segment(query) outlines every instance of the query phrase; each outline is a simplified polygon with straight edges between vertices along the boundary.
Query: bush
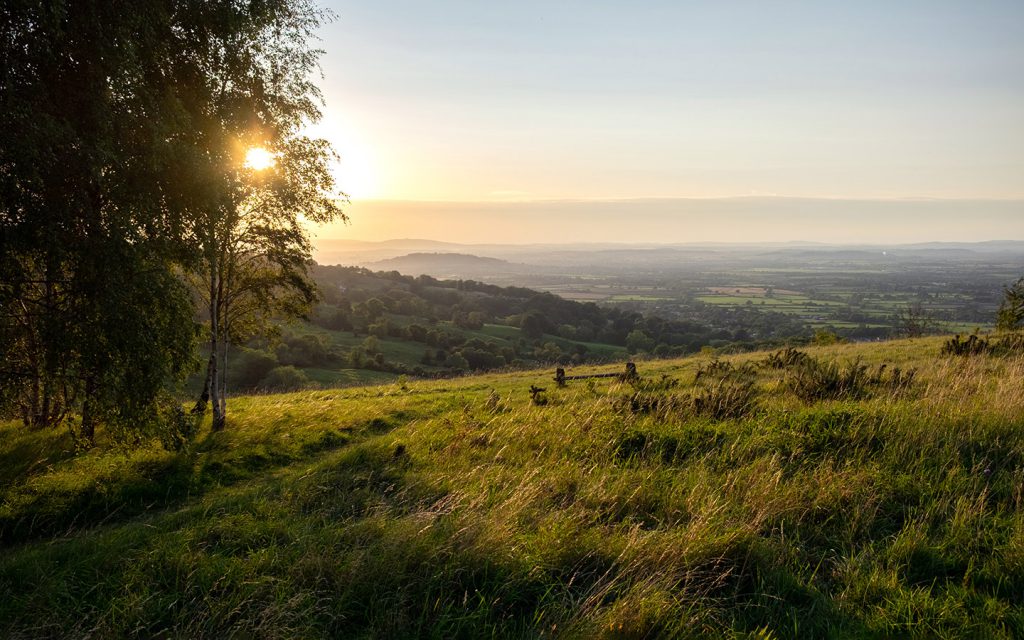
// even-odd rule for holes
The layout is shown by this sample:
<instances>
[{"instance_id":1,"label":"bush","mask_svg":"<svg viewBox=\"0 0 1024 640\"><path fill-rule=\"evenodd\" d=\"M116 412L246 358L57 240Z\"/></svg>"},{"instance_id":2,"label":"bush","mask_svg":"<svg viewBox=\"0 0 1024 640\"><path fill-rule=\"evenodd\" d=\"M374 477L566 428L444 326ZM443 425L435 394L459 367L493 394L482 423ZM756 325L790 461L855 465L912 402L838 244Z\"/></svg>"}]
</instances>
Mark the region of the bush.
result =
<instances>
[{"instance_id":1,"label":"bush","mask_svg":"<svg viewBox=\"0 0 1024 640\"><path fill-rule=\"evenodd\" d=\"M179 404L170 404L161 408L159 416L160 420L158 435L161 444L166 451L179 452L185 449L191 444L198 432L202 416L198 413L186 413Z\"/></svg>"},{"instance_id":2,"label":"bush","mask_svg":"<svg viewBox=\"0 0 1024 640\"><path fill-rule=\"evenodd\" d=\"M987 338L981 338L974 334L963 340L959 334L945 342L941 350L942 355L962 356L983 355L993 356L998 355L1006 355L1024 352L1024 334L1015 333L1006 335L994 341Z\"/></svg>"},{"instance_id":3,"label":"bush","mask_svg":"<svg viewBox=\"0 0 1024 640\"><path fill-rule=\"evenodd\" d=\"M740 418L749 414L756 408L757 390L755 386L756 373L754 367L748 363L736 368L730 363L716 360L706 366L700 367L695 375L694 388L691 398L692 411L695 415L707 417L717 420Z\"/></svg>"},{"instance_id":4,"label":"bush","mask_svg":"<svg viewBox=\"0 0 1024 640\"><path fill-rule=\"evenodd\" d=\"M229 385L234 388L247 390L256 388L259 383L269 372L280 364L272 354L262 351L245 348L239 348L233 352L229 359L228 380Z\"/></svg>"},{"instance_id":5,"label":"bush","mask_svg":"<svg viewBox=\"0 0 1024 640\"><path fill-rule=\"evenodd\" d=\"M807 403L822 400L858 399L866 396L869 379L868 367L858 359L841 366L835 361L824 362L811 358L787 369L785 386L799 398Z\"/></svg>"},{"instance_id":6,"label":"bush","mask_svg":"<svg viewBox=\"0 0 1024 640\"><path fill-rule=\"evenodd\" d=\"M969 356L967 355L990 355L993 351L994 347L987 338L981 338L977 335L973 334L966 339L962 339L958 333L955 337L950 339L945 342L941 350L941 355Z\"/></svg>"},{"instance_id":7,"label":"bush","mask_svg":"<svg viewBox=\"0 0 1024 640\"><path fill-rule=\"evenodd\" d=\"M812 343L819 346L827 346L845 342L845 340L832 331L824 329L817 329L812 339Z\"/></svg>"},{"instance_id":8,"label":"bush","mask_svg":"<svg viewBox=\"0 0 1024 640\"><path fill-rule=\"evenodd\" d=\"M657 381L639 379L631 383L636 392L631 396L616 401L613 406L619 410L625 410L635 414L656 414L666 417L671 415L696 416L720 420L739 418L748 415L756 408L757 389L755 385L756 377L754 367L748 364L736 368L730 363L716 360L698 370L691 393L681 395L663 393L674 388L678 382L666 376Z\"/></svg>"},{"instance_id":9,"label":"bush","mask_svg":"<svg viewBox=\"0 0 1024 640\"><path fill-rule=\"evenodd\" d=\"M792 347L788 347L771 354L770 354L760 363L763 367L771 369L785 369L802 364L810 360L810 356L806 353L798 350Z\"/></svg>"},{"instance_id":10,"label":"bush","mask_svg":"<svg viewBox=\"0 0 1024 640\"><path fill-rule=\"evenodd\" d=\"M293 366L289 365L276 367L267 374L258 386L262 389L269 391L294 391L309 387L311 385L311 381L304 372Z\"/></svg>"},{"instance_id":11,"label":"bush","mask_svg":"<svg viewBox=\"0 0 1024 640\"><path fill-rule=\"evenodd\" d=\"M656 343L654 339L650 337L647 333L640 329L635 329L628 334L626 338L625 343L628 352L632 354L640 352L649 352L655 347Z\"/></svg>"},{"instance_id":12,"label":"bush","mask_svg":"<svg viewBox=\"0 0 1024 640\"><path fill-rule=\"evenodd\" d=\"M752 412L756 406L756 391L753 380L721 379L712 384L706 385L694 394L692 401L693 414L719 420L742 418Z\"/></svg>"},{"instance_id":13,"label":"bush","mask_svg":"<svg viewBox=\"0 0 1024 640\"><path fill-rule=\"evenodd\" d=\"M809 403L824 400L855 400L865 398L874 387L896 393L901 393L911 388L917 374L915 369L904 370L897 367L890 368L885 364L880 365L874 373L870 373L868 365L862 363L859 358L842 366L835 361L823 362L810 357L788 368L785 386L799 398Z\"/></svg>"},{"instance_id":14,"label":"bush","mask_svg":"<svg viewBox=\"0 0 1024 640\"><path fill-rule=\"evenodd\" d=\"M460 350L461 356L466 360L470 368L477 370L496 369L506 365L506 359L500 355L497 355L485 350L473 348L465 347Z\"/></svg>"},{"instance_id":15,"label":"bush","mask_svg":"<svg viewBox=\"0 0 1024 640\"><path fill-rule=\"evenodd\" d=\"M278 361L283 365L292 365L300 367L321 367L327 365L336 364L338 357L333 353L327 340L320 336L311 334L297 335L285 335L283 342L276 351Z\"/></svg>"}]
</instances>

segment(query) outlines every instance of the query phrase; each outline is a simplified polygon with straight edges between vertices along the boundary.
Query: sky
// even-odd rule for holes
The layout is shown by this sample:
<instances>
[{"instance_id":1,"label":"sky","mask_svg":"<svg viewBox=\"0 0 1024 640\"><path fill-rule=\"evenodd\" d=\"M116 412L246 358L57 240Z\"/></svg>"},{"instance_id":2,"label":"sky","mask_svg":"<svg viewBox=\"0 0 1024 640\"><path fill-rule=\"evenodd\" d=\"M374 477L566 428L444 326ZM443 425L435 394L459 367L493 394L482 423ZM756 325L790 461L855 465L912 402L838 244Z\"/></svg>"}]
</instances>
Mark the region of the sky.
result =
<instances>
[{"instance_id":1,"label":"sky","mask_svg":"<svg viewBox=\"0 0 1024 640\"><path fill-rule=\"evenodd\" d=\"M417 237L463 242L539 242L553 233L601 241L758 240L833 240L856 235L859 241L884 241L897 228L906 241L1024 238L1024 2L1015 1L709 2L534 2L335 0L322 3L337 15L321 32L325 118L310 131L331 141L341 158L335 175L351 198L349 224L320 228L318 236L370 240Z\"/></svg>"}]
</instances>

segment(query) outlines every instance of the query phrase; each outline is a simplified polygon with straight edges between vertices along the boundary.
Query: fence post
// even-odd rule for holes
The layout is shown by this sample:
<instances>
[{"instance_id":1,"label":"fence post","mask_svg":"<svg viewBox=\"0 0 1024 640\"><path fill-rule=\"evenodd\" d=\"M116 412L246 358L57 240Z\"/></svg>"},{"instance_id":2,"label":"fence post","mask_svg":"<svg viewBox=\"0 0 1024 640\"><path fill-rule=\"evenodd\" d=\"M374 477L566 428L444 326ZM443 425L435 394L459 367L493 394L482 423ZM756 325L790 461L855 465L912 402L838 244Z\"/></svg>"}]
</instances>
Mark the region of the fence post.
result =
<instances>
[{"instance_id":1,"label":"fence post","mask_svg":"<svg viewBox=\"0 0 1024 640\"><path fill-rule=\"evenodd\" d=\"M562 387L566 386L566 379L565 372L563 368L557 368L556 371L554 380L556 381L558 387Z\"/></svg>"}]
</instances>

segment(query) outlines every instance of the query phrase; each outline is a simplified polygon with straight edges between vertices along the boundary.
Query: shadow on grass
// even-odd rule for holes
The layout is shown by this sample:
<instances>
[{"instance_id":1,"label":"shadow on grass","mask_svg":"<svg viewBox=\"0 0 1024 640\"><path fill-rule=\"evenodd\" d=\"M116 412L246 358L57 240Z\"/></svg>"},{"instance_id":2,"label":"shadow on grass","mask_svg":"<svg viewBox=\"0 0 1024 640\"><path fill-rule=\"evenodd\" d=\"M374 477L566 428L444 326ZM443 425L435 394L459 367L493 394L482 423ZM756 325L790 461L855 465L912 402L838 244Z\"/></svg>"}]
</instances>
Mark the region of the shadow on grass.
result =
<instances>
[{"instance_id":1,"label":"shadow on grass","mask_svg":"<svg viewBox=\"0 0 1024 640\"><path fill-rule=\"evenodd\" d=\"M262 637L290 636L299 628L303 635L326 637L448 638L568 636L645 638L757 632L768 627L778 638L870 635L858 620L841 613L825 594L805 585L780 559L771 543L755 537L739 538L693 562L692 576L728 576L714 588L666 582L669 595L662 609L638 615L648 577L607 549L596 530L562 531L556 539L536 541L551 552L543 562L514 535L496 540L485 533L487 523L460 514L458 492L426 476L406 448L374 439L332 451L302 469L294 468L214 491L192 505L132 522L82 532L62 542L21 546L0 559L0 588L13 596L0 601L0 635L130 636L209 637L223 634Z\"/></svg>"},{"instance_id":2,"label":"shadow on grass","mask_svg":"<svg viewBox=\"0 0 1024 640\"><path fill-rule=\"evenodd\" d=\"M295 469L210 493L201 503L116 526L82 531L67 540L17 547L0 559L0 588L11 597L0 600L1 636L208 637L223 633L261 637L290 636L297 629L310 636L341 637L368 633L375 637L479 637L481 630L529 635L531 613L550 590L541 576L526 577L487 553L465 549L448 516L426 514L444 502L448 491L420 481L406 454L373 442L330 453L303 472Z\"/></svg>"},{"instance_id":3,"label":"shadow on grass","mask_svg":"<svg viewBox=\"0 0 1024 640\"><path fill-rule=\"evenodd\" d=\"M31 430L13 424L0 427L0 442L4 443L0 451L0 499L22 478L26 477L37 470L42 470L75 456L77 450L68 431L54 428L48 429Z\"/></svg>"},{"instance_id":4,"label":"shadow on grass","mask_svg":"<svg viewBox=\"0 0 1024 640\"><path fill-rule=\"evenodd\" d=\"M141 514L168 508L202 496L214 488L230 486L297 462L306 461L401 426L402 420L391 418L375 418L343 427L313 433L308 440L278 440L256 442L237 442L231 433L207 433L189 452L173 453L160 450L88 452L77 457L70 453L53 461L66 463L53 474L51 469L41 468L42 473L33 476L30 461L41 445L35 439L6 450L2 457L13 457L21 462L23 480L6 488L0 514L0 547L40 539L69 535L82 528L125 521Z\"/></svg>"}]
</instances>

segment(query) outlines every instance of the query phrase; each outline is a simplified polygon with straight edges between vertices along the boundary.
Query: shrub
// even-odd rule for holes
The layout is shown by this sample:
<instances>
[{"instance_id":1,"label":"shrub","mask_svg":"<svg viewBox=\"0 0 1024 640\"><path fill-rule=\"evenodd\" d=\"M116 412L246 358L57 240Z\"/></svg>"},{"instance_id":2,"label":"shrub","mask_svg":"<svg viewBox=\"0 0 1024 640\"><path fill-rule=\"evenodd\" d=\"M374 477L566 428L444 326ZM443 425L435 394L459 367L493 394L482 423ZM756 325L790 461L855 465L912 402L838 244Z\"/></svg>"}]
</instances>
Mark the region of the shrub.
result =
<instances>
[{"instance_id":1,"label":"shrub","mask_svg":"<svg viewBox=\"0 0 1024 640\"><path fill-rule=\"evenodd\" d=\"M670 377L666 374L662 374L659 379L648 379L637 377L628 380L629 384L637 391L644 391L648 392L665 391L673 389L678 386L679 381Z\"/></svg>"},{"instance_id":2,"label":"shrub","mask_svg":"<svg viewBox=\"0 0 1024 640\"><path fill-rule=\"evenodd\" d=\"M283 365L292 365L300 367L320 367L336 363L337 357L331 350L329 342L322 336L311 334L305 334L299 335L292 334L284 336L282 344L276 350L277 359Z\"/></svg>"},{"instance_id":3,"label":"shrub","mask_svg":"<svg viewBox=\"0 0 1024 640\"><path fill-rule=\"evenodd\" d=\"M280 366L273 369L266 375L259 385L262 389L270 391L294 391L309 387L311 382L304 372L289 364L288 366Z\"/></svg>"},{"instance_id":4,"label":"shrub","mask_svg":"<svg viewBox=\"0 0 1024 640\"><path fill-rule=\"evenodd\" d=\"M747 363L739 367L734 366L730 363L716 360L705 367L699 368L695 376L694 389L691 398L691 409L695 415L707 417L717 420L740 418L752 412L756 406L757 390L755 386L756 373L753 365Z\"/></svg>"},{"instance_id":5,"label":"shrub","mask_svg":"<svg viewBox=\"0 0 1024 640\"><path fill-rule=\"evenodd\" d=\"M741 418L751 413L756 406L756 390L753 380L727 379L718 380L712 384L706 385L693 395L692 404L694 414L718 420Z\"/></svg>"},{"instance_id":6,"label":"shrub","mask_svg":"<svg viewBox=\"0 0 1024 640\"><path fill-rule=\"evenodd\" d=\"M827 346L841 343L846 341L834 332L826 329L817 329L812 339L812 344L820 346Z\"/></svg>"},{"instance_id":7,"label":"shrub","mask_svg":"<svg viewBox=\"0 0 1024 640\"><path fill-rule=\"evenodd\" d=\"M262 351L245 348L237 348L229 360L228 383L233 388L248 390L256 388L262 379L273 369L280 364L272 354Z\"/></svg>"},{"instance_id":8,"label":"shrub","mask_svg":"<svg viewBox=\"0 0 1024 640\"><path fill-rule=\"evenodd\" d=\"M898 367L892 367L890 370L886 364L882 364L871 378L870 383L874 386L883 388L893 392L901 392L908 389L912 386L916 376L916 369L909 369L905 370ZM885 374L888 369L888 378Z\"/></svg>"},{"instance_id":9,"label":"shrub","mask_svg":"<svg viewBox=\"0 0 1024 640\"><path fill-rule=\"evenodd\" d=\"M738 367L727 361L721 361L716 359L706 365L701 365L695 374L694 383L697 384L703 379L746 378L752 378L757 374L754 367L751 363L746 363Z\"/></svg>"},{"instance_id":10,"label":"shrub","mask_svg":"<svg viewBox=\"0 0 1024 640\"><path fill-rule=\"evenodd\" d=\"M767 356L760 364L766 368L779 370L802 364L811 359L809 355L792 347L788 347Z\"/></svg>"},{"instance_id":11,"label":"shrub","mask_svg":"<svg viewBox=\"0 0 1024 640\"><path fill-rule=\"evenodd\" d=\"M697 416L720 420L739 418L749 414L756 408L757 390L755 384L756 377L754 366L747 364L737 368L730 363L716 360L698 370L694 383L694 387L689 395L671 395L664 392L674 388L678 382L665 376L659 381L636 380L631 384L636 390L632 396L618 400L613 405L618 409L637 414L658 414L666 417L672 415Z\"/></svg>"},{"instance_id":12,"label":"shrub","mask_svg":"<svg viewBox=\"0 0 1024 640\"><path fill-rule=\"evenodd\" d=\"M822 400L859 399L866 395L869 381L868 366L861 363L859 358L841 367L836 361L823 362L809 357L807 360L788 369L784 385L799 398L807 403Z\"/></svg>"},{"instance_id":13,"label":"shrub","mask_svg":"<svg viewBox=\"0 0 1024 640\"><path fill-rule=\"evenodd\" d=\"M916 370L912 369L905 370L882 364L871 374L868 365L862 363L859 358L842 366L834 361L823 362L809 357L800 363L788 368L784 386L807 403L823 400L854 400L866 397L874 387L896 393L902 393L912 386L916 376Z\"/></svg>"},{"instance_id":14,"label":"shrub","mask_svg":"<svg viewBox=\"0 0 1024 640\"><path fill-rule=\"evenodd\" d=\"M186 413L179 404L173 404L161 408L159 416L160 420L158 435L161 444L165 450L175 452L183 451L191 444L198 432L202 415L197 413Z\"/></svg>"},{"instance_id":15,"label":"shrub","mask_svg":"<svg viewBox=\"0 0 1024 640\"><path fill-rule=\"evenodd\" d=\"M634 414L657 414L665 416L682 412L687 412L692 404L686 399L676 395L668 395L640 390L627 397L621 397L613 401L613 408L620 411L627 411Z\"/></svg>"},{"instance_id":16,"label":"shrub","mask_svg":"<svg viewBox=\"0 0 1024 640\"><path fill-rule=\"evenodd\" d=\"M994 345L986 338L981 338L977 335L973 334L966 339L962 339L958 333L955 337L950 339L945 342L941 350L941 355L969 356L967 355L991 355L994 349Z\"/></svg>"},{"instance_id":17,"label":"shrub","mask_svg":"<svg viewBox=\"0 0 1024 640\"><path fill-rule=\"evenodd\" d=\"M942 355L962 356L983 355L991 356L1006 355L1024 352L1024 334L1012 333L1003 336L996 340L992 340L972 334L966 339L962 339L959 334L945 342L941 350Z\"/></svg>"},{"instance_id":18,"label":"shrub","mask_svg":"<svg viewBox=\"0 0 1024 640\"><path fill-rule=\"evenodd\" d=\"M506 365L506 361L503 357L482 349L465 347L458 351L467 362L470 368L477 370L495 369Z\"/></svg>"}]
</instances>

